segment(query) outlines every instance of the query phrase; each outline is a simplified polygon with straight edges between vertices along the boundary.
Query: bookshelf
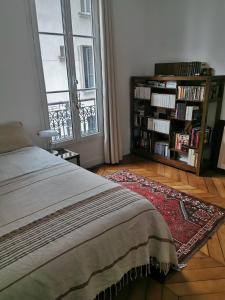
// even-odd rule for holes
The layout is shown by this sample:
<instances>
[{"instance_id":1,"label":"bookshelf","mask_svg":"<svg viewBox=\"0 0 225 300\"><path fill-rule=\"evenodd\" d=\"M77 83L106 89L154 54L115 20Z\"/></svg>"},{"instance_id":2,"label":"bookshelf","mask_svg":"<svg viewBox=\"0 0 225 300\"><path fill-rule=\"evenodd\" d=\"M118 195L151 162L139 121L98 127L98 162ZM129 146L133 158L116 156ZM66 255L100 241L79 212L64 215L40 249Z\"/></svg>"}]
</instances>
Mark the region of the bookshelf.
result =
<instances>
[{"instance_id":1,"label":"bookshelf","mask_svg":"<svg viewBox=\"0 0 225 300\"><path fill-rule=\"evenodd\" d=\"M219 121L222 104L225 80L225 76L140 76L136 77L131 77L131 152L160 162L199 175L205 170L212 167L213 145L212 141L215 134L216 134L214 129Z\"/></svg>"}]
</instances>

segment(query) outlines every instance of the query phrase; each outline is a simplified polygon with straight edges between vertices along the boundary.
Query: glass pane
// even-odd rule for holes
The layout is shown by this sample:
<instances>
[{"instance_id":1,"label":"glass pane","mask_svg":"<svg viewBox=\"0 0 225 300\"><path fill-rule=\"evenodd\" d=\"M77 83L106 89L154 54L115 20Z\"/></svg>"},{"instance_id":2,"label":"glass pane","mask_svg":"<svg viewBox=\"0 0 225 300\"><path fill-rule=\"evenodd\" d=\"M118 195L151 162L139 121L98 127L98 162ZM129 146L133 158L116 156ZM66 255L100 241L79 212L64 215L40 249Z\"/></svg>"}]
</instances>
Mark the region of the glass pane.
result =
<instances>
[{"instance_id":1,"label":"glass pane","mask_svg":"<svg viewBox=\"0 0 225 300\"><path fill-rule=\"evenodd\" d=\"M81 131L81 135L84 136L90 135L98 132L97 112L96 99L96 91L94 90L90 90L86 91L79 91L78 93L79 105L80 123Z\"/></svg>"},{"instance_id":2,"label":"glass pane","mask_svg":"<svg viewBox=\"0 0 225 300\"><path fill-rule=\"evenodd\" d=\"M63 93L55 93L47 94L48 110L49 115L50 127L58 132L58 136L54 137L53 138L53 142L55 142L66 139L73 138L73 134L71 116L71 110L69 98L69 94L70 93L67 92Z\"/></svg>"},{"instance_id":3,"label":"glass pane","mask_svg":"<svg viewBox=\"0 0 225 300\"><path fill-rule=\"evenodd\" d=\"M91 38L81 38L75 37L74 40L75 63L76 67L76 77L78 81L78 89L92 88L95 87L95 75L94 58L93 43L93 39Z\"/></svg>"},{"instance_id":4,"label":"glass pane","mask_svg":"<svg viewBox=\"0 0 225 300\"><path fill-rule=\"evenodd\" d=\"M63 33L62 18L61 7L60 0L36 0L35 3L36 3L36 7L38 24L38 28L40 32L61 33Z\"/></svg>"},{"instance_id":5,"label":"glass pane","mask_svg":"<svg viewBox=\"0 0 225 300\"><path fill-rule=\"evenodd\" d=\"M67 73L66 62L65 51L64 38L61 36L55 36L43 34L40 34L40 42L44 73L46 89L48 91L53 91L68 90L68 84Z\"/></svg>"},{"instance_id":6,"label":"glass pane","mask_svg":"<svg viewBox=\"0 0 225 300\"><path fill-rule=\"evenodd\" d=\"M92 23L91 4L91 0L70 0L71 5L72 25L73 30L73 34L79 35L92 36Z\"/></svg>"}]
</instances>

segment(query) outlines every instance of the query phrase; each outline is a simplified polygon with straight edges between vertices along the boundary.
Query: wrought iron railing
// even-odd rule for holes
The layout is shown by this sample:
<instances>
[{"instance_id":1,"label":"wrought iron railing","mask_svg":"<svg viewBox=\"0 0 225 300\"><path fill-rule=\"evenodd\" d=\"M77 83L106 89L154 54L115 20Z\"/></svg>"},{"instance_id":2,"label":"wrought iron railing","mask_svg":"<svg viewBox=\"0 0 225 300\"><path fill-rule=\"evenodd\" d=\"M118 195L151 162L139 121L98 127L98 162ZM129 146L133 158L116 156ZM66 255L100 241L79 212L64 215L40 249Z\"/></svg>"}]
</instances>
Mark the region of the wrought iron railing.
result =
<instances>
[{"instance_id":1,"label":"wrought iron railing","mask_svg":"<svg viewBox=\"0 0 225 300\"><path fill-rule=\"evenodd\" d=\"M51 129L53 129L57 131L59 135L54 138L54 141L57 141L65 139L72 138L73 137L72 124L70 102L56 102L48 104L48 108L50 125ZM97 128L96 105L85 105L85 101L80 101L79 108L80 127L81 131L81 135L84 136L92 134L97 132ZM95 99L89 99L90 101Z\"/></svg>"}]
</instances>

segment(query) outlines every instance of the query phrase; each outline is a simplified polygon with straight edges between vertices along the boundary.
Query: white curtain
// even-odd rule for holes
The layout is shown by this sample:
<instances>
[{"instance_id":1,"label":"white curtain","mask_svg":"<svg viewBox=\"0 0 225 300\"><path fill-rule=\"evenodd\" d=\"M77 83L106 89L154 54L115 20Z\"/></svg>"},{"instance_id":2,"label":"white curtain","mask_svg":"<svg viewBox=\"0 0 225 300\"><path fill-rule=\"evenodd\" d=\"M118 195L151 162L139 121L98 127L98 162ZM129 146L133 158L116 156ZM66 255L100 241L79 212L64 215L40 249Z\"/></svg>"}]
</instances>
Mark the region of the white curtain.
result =
<instances>
[{"instance_id":1,"label":"white curtain","mask_svg":"<svg viewBox=\"0 0 225 300\"><path fill-rule=\"evenodd\" d=\"M102 65L103 83L103 102L104 124L104 148L105 162L113 164L118 163L122 158L122 147L120 131L119 116L117 99L116 86L114 55L113 37L112 30L111 4L112 0L101 0L100 3L101 36Z\"/></svg>"}]
</instances>

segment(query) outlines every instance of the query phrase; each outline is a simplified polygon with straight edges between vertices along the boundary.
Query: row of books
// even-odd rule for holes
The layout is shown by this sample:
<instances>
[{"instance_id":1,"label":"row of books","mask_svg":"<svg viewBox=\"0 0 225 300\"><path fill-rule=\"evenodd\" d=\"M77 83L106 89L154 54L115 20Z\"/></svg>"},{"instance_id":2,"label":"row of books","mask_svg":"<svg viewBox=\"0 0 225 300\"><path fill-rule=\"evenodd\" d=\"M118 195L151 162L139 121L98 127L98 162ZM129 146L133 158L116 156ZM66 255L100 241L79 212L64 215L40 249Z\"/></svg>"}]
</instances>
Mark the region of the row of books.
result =
<instances>
[{"instance_id":1,"label":"row of books","mask_svg":"<svg viewBox=\"0 0 225 300\"><path fill-rule=\"evenodd\" d=\"M205 86L178 86L178 92L177 94L178 100L195 101L204 101ZM159 104L155 106L158 106L173 108L175 107L175 104L176 96L172 94L171 95L167 94L152 93L152 100L157 102L163 103L163 106ZM151 87L143 86L136 86L134 90L134 97L138 99L142 99L149 100L151 99ZM166 84L165 87L172 88L173 88L173 81L172 84ZM155 105L154 102L151 105Z\"/></svg>"},{"instance_id":2,"label":"row of books","mask_svg":"<svg viewBox=\"0 0 225 300\"><path fill-rule=\"evenodd\" d=\"M150 151L151 144L150 133L144 130L136 130L134 133L134 147L137 148L143 149L147 151Z\"/></svg>"},{"instance_id":3,"label":"row of books","mask_svg":"<svg viewBox=\"0 0 225 300\"><path fill-rule=\"evenodd\" d=\"M189 134L181 133L176 133L175 136L175 148L176 150L180 150L185 152L187 149L188 148L184 147L189 145L190 136Z\"/></svg>"},{"instance_id":4,"label":"row of books","mask_svg":"<svg viewBox=\"0 0 225 300\"><path fill-rule=\"evenodd\" d=\"M175 81L148 81L147 84L152 87L155 88L161 88L176 89L177 85L177 82Z\"/></svg>"},{"instance_id":5,"label":"row of books","mask_svg":"<svg viewBox=\"0 0 225 300\"><path fill-rule=\"evenodd\" d=\"M191 129L190 138L190 144L189 142L190 147L198 148L200 143L200 134L201 132L200 127L195 127L197 128L193 128Z\"/></svg>"},{"instance_id":6,"label":"row of books","mask_svg":"<svg viewBox=\"0 0 225 300\"><path fill-rule=\"evenodd\" d=\"M200 111L198 106L187 106L186 109L185 120L199 120L200 118Z\"/></svg>"},{"instance_id":7,"label":"row of books","mask_svg":"<svg viewBox=\"0 0 225 300\"><path fill-rule=\"evenodd\" d=\"M196 167L197 165L198 153L196 153L194 149L188 149L188 152L184 154L185 153L180 153L177 158L177 160L178 160L187 164L191 166L192 166Z\"/></svg>"},{"instance_id":8,"label":"row of books","mask_svg":"<svg viewBox=\"0 0 225 300\"><path fill-rule=\"evenodd\" d=\"M206 86L178 86L178 94L177 96L179 100L194 101L204 101L205 87Z\"/></svg>"},{"instance_id":9,"label":"row of books","mask_svg":"<svg viewBox=\"0 0 225 300\"><path fill-rule=\"evenodd\" d=\"M190 146L196 148L200 147L199 146L200 140L201 128L199 127L194 127L196 128L192 128L190 135ZM205 129L204 138L204 144L209 144L211 140L212 132L212 127L209 127L209 126Z\"/></svg>"},{"instance_id":10,"label":"row of books","mask_svg":"<svg viewBox=\"0 0 225 300\"><path fill-rule=\"evenodd\" d=\"M134 90L134 97L138 99L143 99L150 100L151 96L151 87L141 86L136 86Z\"/></svg>"},{"instance_id":11,"label":"row of books","mask_svg":"<svg viewBox=\"0 0 225 300\"><path fill-rule=\"evenodd\" d=\"M200 139L200 128L198 127L196 128L192 128L190 134L182 133L176 133L175 136L175 144L174 146L176 150L181 150L182 152L186 152L188 151L188 147L197 148L199 147Z\"/></svg>"},{"instance_id":12,"label":"row of books","mask_svg":"<svg viewBox=\"0 0 225 300\"><path fill-rule=\"evenodd\" d=\"M155 131L160 133L169 134L170 128L170 120L156 119L152 118L148 118L147 125L147 129L150 130Z\"/></svg>"},{"instance_id":13,"label":"row of books","mask_svg":"<svg viewBox=\"0 0 225 300\"><path fill-rule=\"evenodd\" d=\"M155 75L167 75L186 76L193 76L203 74L205 69L209 69L209 66L205 63L197 61L193 61L192 62L188 62L168 63L156 63L155 66Z\"/></svg>"},{"instance_id":14,"label":"row of books","mask_svg":"<svg viewBox=\"0 0 225 300\"><path fill-rule=\"evenodd\" d=\"M188 120L190 121L195 120L199 120L200 118L200 111L198 106L188 106L184 103L177 103L176 107L175 118L182 120Z\"/></svg>"},{"instance_id":15,"label":"row of books","mask_svg":"<svg viewBox=\"0 0 225 300\"><path fill-rule=\"evenodd\" d=\"M188 151L187 162L187 164L195 167L197 166L197 163L198 153L195 152L195 150L190 148Z\"/></svg>"},{"instance_id":16,"label":"row of books","mask_svg":"<svg viewBox=\"0 0 225 300\"><path fill-rule=\"evenodd\" d=\"M154 106L168 108L175 108L176 96L177 95L171 94L166 94L152 93L151 100L151 105Z\"/></svg>"},{"instance_id":17,"label":"row of books","mask_svg":"<svg viewBox=\"0 0 225 300\"><path fill-rule=\"evenodd\" d=\"M146 118L145 118L139 114L134 114L134 126L137 127L146 127Z\"/></svg>"},{"instance_id":18,"label":"row of books","mask_svg":"<svg viewBox=\"0 0 225 300\"><path fill-rule=\"evenodd\" d=\"M165 157L170 158L169 142L163 141L156 141L154 147L154 153L157 154L161 155Z\"/></svg>"},{"instance_id":19,"label":"row of books","mask_svg":"<svg viewBox=\"0 0 225 300\"><path fill-rule=\"evenodd\" d=\"M191 147L196 149L198 148L200 144L200 140L201 128L199 127L193 127L190 132L189 134L180 132L175 133L175 144L174 146L176 150L180 150L184 152L188 151L188 147ZM204 139L204 143L210 143L210 141L212 133L212 129L211 127L207 127L205 130Z\"/></svg>"}]
</instances>

